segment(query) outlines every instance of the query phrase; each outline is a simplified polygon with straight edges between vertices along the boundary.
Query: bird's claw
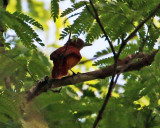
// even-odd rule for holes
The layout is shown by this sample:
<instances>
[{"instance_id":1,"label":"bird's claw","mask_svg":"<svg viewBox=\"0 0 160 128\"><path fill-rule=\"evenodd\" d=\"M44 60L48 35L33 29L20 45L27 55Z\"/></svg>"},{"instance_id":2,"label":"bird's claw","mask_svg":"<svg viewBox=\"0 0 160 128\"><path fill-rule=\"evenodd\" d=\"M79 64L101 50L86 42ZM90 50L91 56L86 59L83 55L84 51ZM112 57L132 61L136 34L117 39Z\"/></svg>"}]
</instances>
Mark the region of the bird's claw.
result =
<instances>
[{"instance_id":1,"label":"bird's claw","mask_svg":"<svg viewBox=\"0 0 160 128\"><path fill-rule=\"evenodd\" d=\"M79 72L76 73L71 70L73 74L71 75L73 76L81 73Z\"/></svg>"},{"instance_id":2,"label":"bird's claw","mask_svg":"<svg viewBox=\"0 0 160 128\"><path fill-rule=\"evenodd\" d=\"M70 70L73 74L73 75L77 75L76 74L74 71Z\"/></svg>"}]
</instances>

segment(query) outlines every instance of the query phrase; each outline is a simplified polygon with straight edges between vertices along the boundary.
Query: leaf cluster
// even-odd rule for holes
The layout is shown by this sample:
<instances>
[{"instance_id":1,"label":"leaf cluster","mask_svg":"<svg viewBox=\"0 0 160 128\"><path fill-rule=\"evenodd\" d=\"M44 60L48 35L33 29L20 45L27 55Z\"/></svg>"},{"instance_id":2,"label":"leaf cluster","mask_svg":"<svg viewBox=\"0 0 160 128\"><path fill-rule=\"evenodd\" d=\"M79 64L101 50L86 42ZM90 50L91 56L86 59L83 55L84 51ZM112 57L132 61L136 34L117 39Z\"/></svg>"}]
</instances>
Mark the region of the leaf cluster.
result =
<instances>
[{"instance_id":1,"label":"leaf cluster","mask_svg":"<svg viewBox=\"0 0 160 128\"><path fill-rule=\"evenodd\" d=\"M4 29L2 30L7 31L9 28L15 31L17 35L23 43L26 46L30 48L35 48L36 46L32 43L35 42L36 42L43 46L45 45L42 42L42 41L31 27L31 25L33 25L41 29L43 29L43 27L36 21L32 18L22 13L18 12L16 12L12 14L10 12L6 11L2 8L0 8L1 17L0 18L1 29ZM0 35L0 39L3 39L3 35L1 33ZM2 42L5 46L4 40L1 40L4 42Z\"/></svg>"}]
</instances>

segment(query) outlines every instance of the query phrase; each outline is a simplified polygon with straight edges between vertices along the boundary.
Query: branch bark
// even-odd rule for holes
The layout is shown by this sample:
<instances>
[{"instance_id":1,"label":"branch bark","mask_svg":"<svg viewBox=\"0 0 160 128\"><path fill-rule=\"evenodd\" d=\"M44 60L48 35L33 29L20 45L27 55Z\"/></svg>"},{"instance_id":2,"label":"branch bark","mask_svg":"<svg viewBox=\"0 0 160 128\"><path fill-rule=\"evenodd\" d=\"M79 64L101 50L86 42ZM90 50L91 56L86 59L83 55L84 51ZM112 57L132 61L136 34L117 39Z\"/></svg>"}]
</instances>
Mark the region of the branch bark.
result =
<instances>
[{"instance_id":1,"label":"branch bark","mask_svg":"<svg viewBox=\"0 0 160 128\"><path fill-rule=\"evenodd\" d=\"M34 86L27 92L25 97L28 103L34 99L36 97L42 93L47 91L51 89L48 87L55 88L70 85L79 83L91 80L99 79L103 79L107 77L112 76L113 71L114 69L114 65L111 65L99 70L94 71L85 73L80 73L76 75L65 77L61 79L49 79L49 77L45 77L45 79L41 81L37 82L38 83ZM122 66L122 63L118 64L116 72L116 74L120 73L121 71L126 72L132 71L135 70L139 70L144 67L149 65L153 62L154 58L154 57L158 51L159 50L152 52L151 54L147 54L139 53L138 55L136 54L129 55L129 56L122 60L123 64ZM128 60L133 60L134 57L134 59L139 58L141 59L135 62L127 63L130 61ZM136 58L135 57L136 55Z\"/></svg>"}]
</instances>

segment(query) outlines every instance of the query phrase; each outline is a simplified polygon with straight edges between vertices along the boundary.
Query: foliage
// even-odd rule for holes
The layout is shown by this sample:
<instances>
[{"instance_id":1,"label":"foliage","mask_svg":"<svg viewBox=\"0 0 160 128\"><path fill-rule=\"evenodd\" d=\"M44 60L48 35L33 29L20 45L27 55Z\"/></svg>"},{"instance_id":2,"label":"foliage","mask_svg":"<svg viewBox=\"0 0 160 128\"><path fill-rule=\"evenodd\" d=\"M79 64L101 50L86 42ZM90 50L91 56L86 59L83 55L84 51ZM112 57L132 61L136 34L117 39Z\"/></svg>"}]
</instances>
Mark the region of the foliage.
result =
<instances>
[{"instance_id":1,"label":"foliage","mask_svg":"<svg viewBox=\"0 0 160 128\"><path fill-rule=\"evenodd\" d=\"M51 14L53 17L54 23L58 17L59 13L59 0L52 0L51 3Z\"/></svg>"},{"instance_id":2,"label":"foliage","mask_svg":"<svg viewBox=\"0 0 160 128\"><path fill-rule=\"evenodd\" d=\"M40 24L33 19L21 13L21 14L17 12L16 12L13 14L10 13L1 8L0 7L1 17L0 23L4 30L7 30L7 28L11 28L12 29L16 32L17 36L19 36L21 40L24 44L26 46L32 48L33 48L36 46L32 43L35 41L42 45L44 44L40 42L42 41L41 40L31 27L27 24L32 24L39 27L40 28L42 28L42 26L40 26ZM13 20L10 20L11 19Z\"/></svg>"},{"instance_id":3,"label":"foliage","mask_svg":"<svg viewBox=\"0 0 160 128\"><path fill-rule=\"evenodd\" d=\"M0 123L1 127L3 128L10 127L8 128L13 127L11 128L21 127L19 118L21 117L21 113L19 107L18 108L19 101L18 103L19 99L15 97L19 95L20 94L15 94L15 93L10 91L6 91L4 92L0 92L0 114L1 112L0 117L1 118Z\"/></svg>"},{"instance_id":4,"label":"foliage","mask_svg":"<svg viewBox=\"0 0 160 128\"><path fill-rule=\"evenodd\" d=\"M24 1L20 0L12 0L13 3L8 5L7 11L1 7L0 10L0 47L3 42L4 46L0 48L0 127L5 128L26 128L30 127L59 128L88 128L92 127L98 113L103 103L108 90L108 86L110 82L110 78L88 81L70 86L64 87L60 93L56 93L51 91L45 92L38 96L29 104L26 103L25 98L26 93L31 87L35 85L37 81L51 74L52 66L51 62L49 62L49 57L41 51L36 42L42 46L44 45L39 36L32 27L38 28L47 31L46 33L47 37L50 31L48 22L50 22L49 10L44 7L44 3L35 0L27 0L28 8L28 12L24 13L22 5ZM99 125L100 128L160 128L160 73L160 52L158 52L155 57L154 62L149 66L137 71L127 72L122 74L124 83L120 80L115 87L112 94ZM104 28L117 53L123 40L127 38L130 33L134 31L137 26L160 4L159 0L92 0L93 3L96 9L102 25ZM102 38L107 42L104 35L95 18L95 13L89 2L85 1L81 1L71 0L71 7L68 7L62 12L60 6L64 1L62 0L51 0L51 15L53 18L54 22L63 21L57 19L62 18L66 19L62 23L66 24L67 20L74 18L73 23L64 27L59 38L63 39L72 33L74 38L84 35L87 43L91 43L100 38ZM158 39L160 34L159 30L160 26L155 23L155 16L151 17L126 45L121 54L119 59L123 59L129 55L139 52L150 53L156 49L155 47L159 45ZM110 65L114 63L112 52L109 46L96 53L95 57L94 66L97 68L102 68ZM74 68L77 72L86 69L88 71L93 68L88 63ZM156 13L156 16L160 25L160 11ZM8 33L12 30L17 34L13 37ZM2 2L0 2L0 6L2 6ZM15 13L11 11L16 10Z\"/></svg>"}]
</instances>

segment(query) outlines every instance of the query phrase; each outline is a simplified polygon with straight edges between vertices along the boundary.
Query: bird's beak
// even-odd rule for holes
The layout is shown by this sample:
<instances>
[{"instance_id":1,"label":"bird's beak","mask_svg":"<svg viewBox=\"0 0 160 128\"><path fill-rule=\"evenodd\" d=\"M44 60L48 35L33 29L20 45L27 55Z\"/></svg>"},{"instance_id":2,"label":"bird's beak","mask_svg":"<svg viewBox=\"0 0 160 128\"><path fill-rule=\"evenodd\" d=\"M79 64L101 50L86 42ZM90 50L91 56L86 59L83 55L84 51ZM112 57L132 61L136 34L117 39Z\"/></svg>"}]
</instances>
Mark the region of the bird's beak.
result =
<instances>
[{"instance_id":1,"label":"bird's beak","mask_svg":"<svg viewBox=\"0 0 160 128\"><path fill-rule=\"evenodd\" d=\"M87 46L91 46L93 44L86 43L85 42L84 47Z\"/></svg>"}]
</instances>

